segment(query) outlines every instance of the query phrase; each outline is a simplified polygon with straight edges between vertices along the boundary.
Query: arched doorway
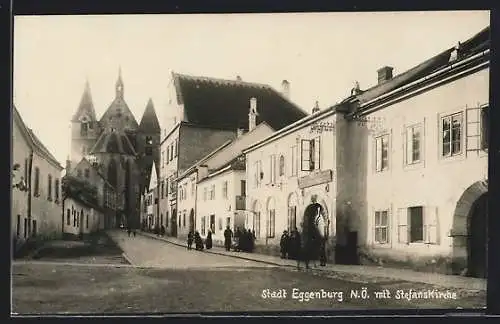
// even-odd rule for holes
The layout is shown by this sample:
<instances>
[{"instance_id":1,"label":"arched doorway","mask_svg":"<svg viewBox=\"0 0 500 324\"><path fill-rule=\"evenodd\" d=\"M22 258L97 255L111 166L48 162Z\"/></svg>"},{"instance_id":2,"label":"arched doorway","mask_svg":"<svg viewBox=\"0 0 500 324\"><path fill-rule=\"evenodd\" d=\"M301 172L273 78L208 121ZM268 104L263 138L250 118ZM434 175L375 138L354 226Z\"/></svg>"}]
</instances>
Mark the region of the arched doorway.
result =
<instances>
[{"instance_id":1,"label":"arched doorway","mask_svg":"<svg viewBox=\"0 0 500 324\"><path fill-rule=\"evenodd\" d=\"M473 205L469 217L469 232L467 248L468 252L467 254L468 274L473 277L483 278L487 278L487 223L488 201L488 196L486 192L478 198Z\"/></svg>"},{"instance_id":2,"label":"arched doorway","mask_svg":"<svg viewBox=\"0 0 500 324\"><path fill-rule=\"evenodd\" d=\"M189 215L189 231L194 233L195 229L195 218L194 211L192 208Z\"/></svg>"},{"instance_id":3,"label":"arched doorway","mask_svg":"<svg viewBox=\"0 0 500 324\"><path fill-rule=\"evenodd\" d=\"M452 226L453 254L454 272L465 274L469 276L483 278L487 277L487 239L488 235L487 230L488 208L487 181L481 181L475 183L465 190L456 205ZM468 271L463 271L464 267Z\"/></svg>"},{"instance_id":4,"label":"arched doorway","mask_svg":"<svg viewBox=\"0 0 500 324\"><path fill-rule=\"evenodd\" d=\"M173 237L177 237L177 212L175 208L172 210L171 217L171 232Z\"/></svg>"}]
</instances>

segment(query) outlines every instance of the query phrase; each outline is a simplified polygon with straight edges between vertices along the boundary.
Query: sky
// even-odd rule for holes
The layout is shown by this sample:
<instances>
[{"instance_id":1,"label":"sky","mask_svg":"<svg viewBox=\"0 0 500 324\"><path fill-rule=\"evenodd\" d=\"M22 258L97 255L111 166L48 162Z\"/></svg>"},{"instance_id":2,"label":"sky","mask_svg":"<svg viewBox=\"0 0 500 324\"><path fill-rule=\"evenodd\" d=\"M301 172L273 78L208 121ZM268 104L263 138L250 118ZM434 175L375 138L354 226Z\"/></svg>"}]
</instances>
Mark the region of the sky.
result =
<instances>
[{"instance_id":1,"label":"sky","mask_svg":"<svg viewBox=\"0 0 500 324\"><path fill-rule=\"evenodd\" d=\"M148 100L152 99L162 127L168 100L167 88L171 79L171 72L235 80L238 75L245 81L269 84L280 91L283 79L290 81L290 99L309 113L317 100L321 108L326 108L347 97L356 80L363 90L377 83L377 69L386 65L394 67L394 76L474 35L490 23L489 11L443 11L436 12L316 13L251 14L129 15L63 16L15 16L14 21L14 50L13 101L25 121L63 166L70 149L70 119L78 107L87 79L89 83L97 116L101 117L114 98L114 87L121 66L126 102L139 123Z\"/></svg>"}]
</instances>

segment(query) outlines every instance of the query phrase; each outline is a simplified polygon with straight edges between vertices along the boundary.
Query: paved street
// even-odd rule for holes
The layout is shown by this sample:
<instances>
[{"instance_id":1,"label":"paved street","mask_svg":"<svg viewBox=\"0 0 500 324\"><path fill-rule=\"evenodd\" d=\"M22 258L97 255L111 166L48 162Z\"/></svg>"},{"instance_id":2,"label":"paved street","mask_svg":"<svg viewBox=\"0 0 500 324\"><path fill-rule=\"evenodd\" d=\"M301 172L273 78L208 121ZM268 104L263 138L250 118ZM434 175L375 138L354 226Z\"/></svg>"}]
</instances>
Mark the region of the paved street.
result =
<instances>
[{"instance_id":1,"label":"paved street","mask_svg":"<svg viewBox=\"0 0 500 324\"><path fill-rule=\"evenodd\" d=\"M112 231L110 235L135 265L78 264L65 262L15 262L13 268L13 311L19 313L117 313L158 312L162 313L226 311L305 310L323 310L353 308L385 308L482 307L485 303L485 292L473 292L415 283L394 279L385 279L333 274L327 275L318 271L303 271L225 256L195 251L141 235L129 238L124 231ZM428 296L411 294L410 290L427 292ZM363 298L363 288L366 288L368 298Z\"/></svg>"}]
</instances>

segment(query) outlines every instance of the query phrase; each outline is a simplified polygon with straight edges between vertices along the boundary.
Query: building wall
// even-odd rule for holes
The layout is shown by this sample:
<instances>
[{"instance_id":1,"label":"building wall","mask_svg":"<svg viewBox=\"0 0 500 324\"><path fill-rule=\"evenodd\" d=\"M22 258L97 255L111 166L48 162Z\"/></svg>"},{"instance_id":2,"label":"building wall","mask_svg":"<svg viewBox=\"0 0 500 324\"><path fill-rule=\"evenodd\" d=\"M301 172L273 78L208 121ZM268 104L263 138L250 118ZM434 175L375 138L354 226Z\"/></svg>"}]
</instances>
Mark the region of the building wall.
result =
<instances>
[{"instance_id":1,"label":"building wall","mask_svg":"<svg viewBox=\"0 0 500 324\"><path fill-rule=\"evenodd\" d=\"M62 235L62 220L61 171L60 167L55 166L46 159L35 152L33 156L32 175L32 190L35 190L35 169L39 168L39 189L37 194L33 191L31 210L32 222L36 220L37 228L37 236L49 238L54 238ZM51 195L49 195L49 174L52 176ZM56 192L55 181L59 179L58 196L56 200Z\"/></svg>"},{"instance_id":2,"label":"building wall","mask_svg":"<svg viewBox=\"0 0 500 324\"><path fill-rule=\"evenodd\" d=\"M178 153L178 146L175 150L176 153L172 158L167 160L167 152L179 137L179 127L167 136L164 136L160 147L160 174L158 182L161 190L161 183L164 182L164 195L162 199L161 196L159 200L160 206L160 213L163 214L165 226L168 234L171 235L176 234L172 227L174 221L176 227L177 190L171 188L176 184L171 180L177 177ZM175 212L175 217L172 219L173 212ZM170 132L169 128L166 132Z\"/></svg>"},{"instance_id":3,"label":"building wall","mask_svg":"<svg viewBox=\"0 0 500 324\"><path fill-rule=\"evenodd\" d=\"M442 85L373 113L368 116L369 120L382 120L380 129L371 131L366 144L358 144L358 149L366 145L367 150L357 149L356 154L360 160L366 160L365 168L366 178L366 191L360 190L360 194L366 194L367 207L361 214L361 219L367 224L363 227L366 238L363 242L372 253L402 260L450 255L454 249L454 243L450 234L453 227L454 217L459 200L466 190L475 183L487 179L488 166L487 153L483 151L466 151L472 147L467 144L466 136L470 130L466 121L472 119L466 109L489 103L489 69L484 69L459 79ZM424 206L424 225L434 225L437 233L431 243L400 243L398 229L402 222L402 210L414 206ZM462 134L461 141L462 153L453 157L443 158L441 152L442 145L440 124L442 115L463 112ZM421 162L410 166L405 161L406 143L404 134L406 127L417 124L422 126L421 155ZM375 172L375 137L381 134L389 134L389 167L387 171ZM374 242L374 213L378 210L389 210L389 242L382 244Z\"/></svg>"},{"instance_id":4,"label":"building wall","mask_svg":"<svg viewBox=\"0 0 500 324\"><path fill-rule=\"evenodd\" d=\"M300 232L304 209L310 204L312 196L316 194L318 203L322 204L330 221L329 231L334 234L335 214L335 188L332 180L320 184L308 186L302 191L299 187L299 179L305 176L315 177L322 171L331 170L335 179L335 171L336 152L334 148L335 133L332 129L336 121L335 115L330 112L301 123L295 129L272 141L247 153L246 160L247 198L247 209L254 213L249 213L248 225L256 231L256 244L278 246L281 234L285 230L289 230L289 207L296 206L296 225ZM319 137L320 157L319 170L311 171L301 171L301 140L311 140ZM266 236L269 209L275 206L275 229L273 237ZM276 159L276 181L272 183L270 175L271 163L269 158L274 155ZM257 160L262 164L263 178L256 184ZM282 177L279 173L279 161L281 154L284 158L284 165L285 171ZM254 226L255 212L260 212L260 230ZM316 125L327 125L327 129L317 132L312 128ZM292 164L296 165L296 172L292 171Z\"/></svg>"},{"instance_id":5,"label":"building wall","mask_svg":"<svg viewBox=\"0 0 500 324\"><path fill-rule=\"evenodd\" d=\"M64 212L63 233L77 236L81 234L88 234L96 232L100 230L102 225L103 213L91 207L85 205L71 198L67 198L64 203ZM82 210L83 212L83 218L82 215Z\"/></svg>"},{"instance_id":6,"label":"building wall","mask_svg":"<svg viewBox=\"0 0 500 324\"><path fill-rule=\"evenodd\" d=\"M12 188L11 229L13 237L21 241L23 241L29 234L24 235L25 228L24 223L28 216L28 212L27 207L29 194L25 191L21 191L16 188ZM28 161L31 148L27 140L23 135L19 126L16 122L13 122L12 144L12 161L13 165L17 163L21 166L17 172L13 172L15 175L14 179L15 183L19 182L22 176L26 180L28 172ZM17 225L19 217L19 226Z\"/></svg>"},{"instance_id":7,"label":"building wall","mask_svg":"<svg viewBox=\"0 0 500 324\"><path fill-rule=\"evenodd\" d=\"M197 197L196 231L197 229L202 237L206 237L207 232L210 228L210 216L215 215L215 222L212 229L212 237L213 241L218 241L222 243L224 239L223 232L228 224L227 220L229 217L229 225L234 231L233 227L235 214L239 212L236 209L236 196L241 194L240 181L245 179L245 172L237 170L227 170L204 179L198 184ZM227 182L227 196L223 195L224 182ZM210 192L213 185L215 193L211 200ZM207 193L205 197L205 188ZM205 216L205 222L202 221Z\"/></svg>"},{"instance_id":8,"label":"building wall","mask_svg":"<svg viewBox=\"0 0 500 324\"><path fill-rule=\"evenodd\" d=\"M198 172L194 171L183 178L179 180L177 189L178 193L178 210L179 210L177 223L178 225L178 236L183 238L187 236L191 228L196 228L195 226L197 222L196 218L197 180L197 173ZM193 218L191 218L191 213L193 214Z\"/></svg>"}]
</instances>

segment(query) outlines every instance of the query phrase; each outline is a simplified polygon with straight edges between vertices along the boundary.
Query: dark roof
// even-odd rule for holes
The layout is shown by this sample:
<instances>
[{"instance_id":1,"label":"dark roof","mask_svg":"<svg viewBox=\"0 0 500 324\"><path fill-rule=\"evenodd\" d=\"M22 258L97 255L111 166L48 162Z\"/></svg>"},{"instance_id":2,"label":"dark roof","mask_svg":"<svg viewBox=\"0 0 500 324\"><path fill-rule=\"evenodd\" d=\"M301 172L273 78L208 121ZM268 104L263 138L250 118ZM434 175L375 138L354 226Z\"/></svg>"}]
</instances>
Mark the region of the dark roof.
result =
<instances>
[{"instance_id":1,"label":"dark roof","mask_svg":"<svg viewBox=\"0 0 500 324\"><path fill-rule=\"evenodd\" d=\"M131 155L135 155L136 153L126 134L122 132L114 131L104 131L100 136L91 151L92 154L99 153L113 153Z\"/></svg>"},{"instance_id":2,"label":"dark roof","mask_svg":"<svg viewBox=\"0 0 500 324\"><path fill-rule=\"evenodd\" d=\"M370 88L357 95L356 98L361 104L369 101L400 87L415 81L432 73L450 64L449 61L450 56L454 48L450 48L405 72L402 73L385 82ZM464 59L487 49L490 45L490 27L488 26L466 41L460 44L459 59Z\"/></svg>"},{"instance_id":3,"label":"dark roof","mask_svg":"<svg viewBox=\"0 0 500 324\"><path fill-rule=\"evenodd\" d=\"M91 163L84 156L81 161L77 164L75 168L79 168L77 167L82 163L87 164L87 166L97 174L104 182L108 187L113 187L107 180L92 163Z\"/></svg>"},{"instance_id":4,"label":"dark roof","mask_svg":"<svg viewBox=\"0 0 500 324\"><path fill-rule=\"evenodd\" d=\"M184 105L184 111L188 122L198 124L207 125L217 128L239 128L248 129L248 116L251 97L257 98L257 109L258 113L257 122L266 121L273 129L280 129L306 116L306 112L268 85L245 82L238 80L228 80L179 74L173 72L173 77L176 90L178 103Z\"/></svg>"},{"instance_id":5,"label":"dark roof","mask_svg":"<svg viewBox=\"0 0 500 324\"><path fill-rule=\"evenodd\" d=\"M76 122L80 116L86 114L90 117L92 121L96 121L97 120L95 111L91 94L89 82L87 81L85 85L85 87L79 106L77 110L73 116L71 121L72 121Z\"/></svg>"},{"instance_id":6,"label":"dark roof","mask_svg":"<svg viewBox=\"0 0 500 324\"><path fill-rule=\"evenodd\" d=\"M141 120L139 125L139 129L144 132L149 133L153 133L160 132L161 130L157 116L154 107L152 100L153 99L149 99Z\"/></svg>"}]
</instances>

